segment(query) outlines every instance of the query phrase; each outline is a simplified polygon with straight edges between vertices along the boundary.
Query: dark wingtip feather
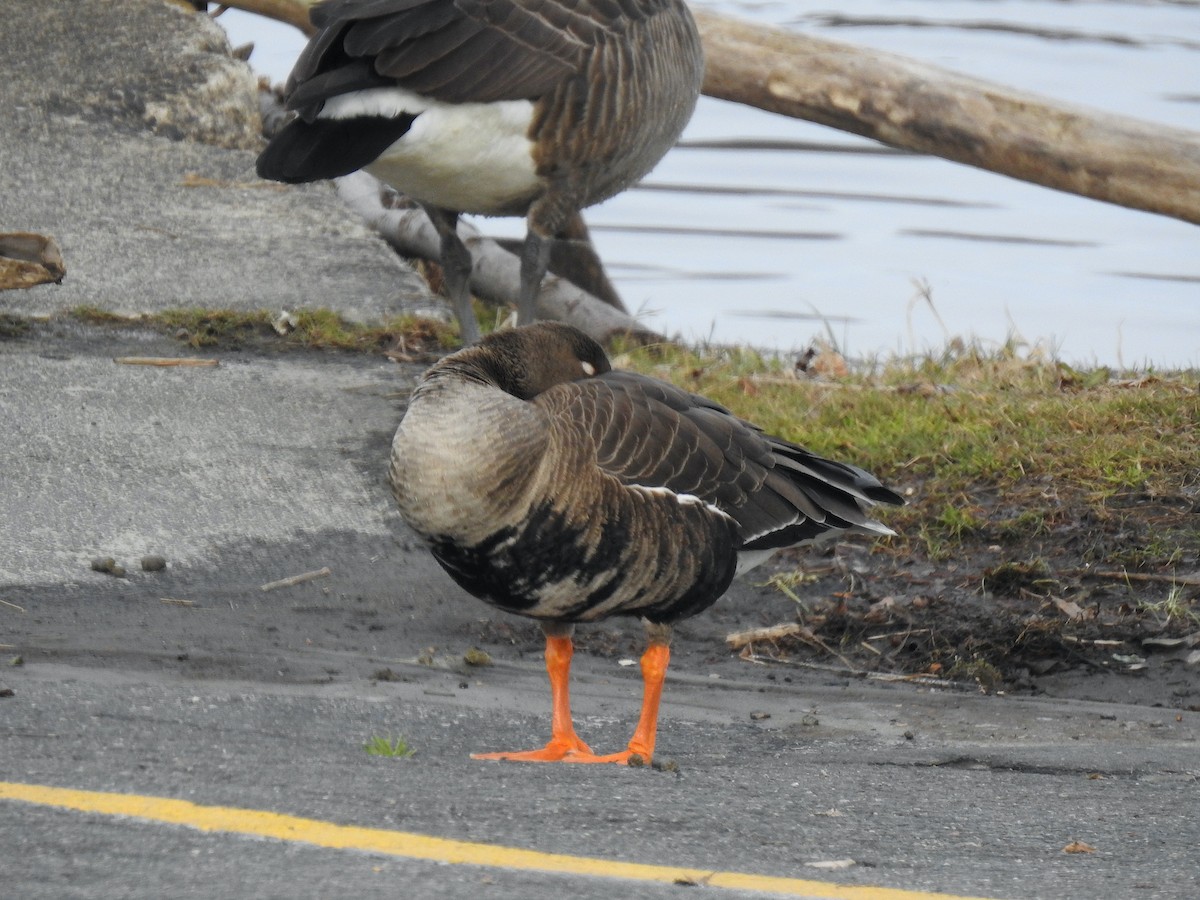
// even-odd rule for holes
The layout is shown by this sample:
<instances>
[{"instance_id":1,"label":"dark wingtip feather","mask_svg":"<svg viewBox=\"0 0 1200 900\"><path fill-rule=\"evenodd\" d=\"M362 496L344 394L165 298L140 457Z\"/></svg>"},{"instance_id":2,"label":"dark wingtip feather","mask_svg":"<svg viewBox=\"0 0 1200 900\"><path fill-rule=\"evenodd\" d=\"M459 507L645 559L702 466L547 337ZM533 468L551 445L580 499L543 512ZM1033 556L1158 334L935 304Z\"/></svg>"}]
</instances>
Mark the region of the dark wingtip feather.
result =
<instances>
[{"instance_id":1,"label":"dark wingtip feather","mask_svg":"<svg viewBox=\"0 0 1200 900\"><path fill-rule=\"evenodd\" d=\"M869 498L877 503L898 506L903 506L907 504L907 500L902 496L891 490L881 485L872 485L868 486L864 486L864 492Z\"/></svg>"}]
</instances>

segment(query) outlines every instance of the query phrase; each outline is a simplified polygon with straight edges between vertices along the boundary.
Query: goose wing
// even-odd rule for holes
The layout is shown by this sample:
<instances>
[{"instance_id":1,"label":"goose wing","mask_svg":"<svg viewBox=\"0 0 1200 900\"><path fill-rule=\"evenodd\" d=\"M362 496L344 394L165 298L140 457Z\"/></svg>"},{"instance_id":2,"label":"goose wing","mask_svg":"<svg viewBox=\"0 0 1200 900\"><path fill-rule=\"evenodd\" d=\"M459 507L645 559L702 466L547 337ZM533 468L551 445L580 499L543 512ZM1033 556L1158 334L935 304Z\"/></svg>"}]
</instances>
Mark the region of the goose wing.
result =
<instances>
[{"instance_id":1,"label":"goose wing","mask_svg":"<svg viewBox=\"0 0 1200 900\"><path fill-rule=\"evenodd\" d=\"M557 386L534 399L554 415L565 416L594 444L598 467L627 485L665 489L680 495L691 495L721 510L737 522L743 550L771 549L808 541L830 530L849 529L888 534L892 531L868 516L868 509L876 503L903 504L903 500L866 471L854 466L825 459L800 446L766 434L718 404L658 380L634 373L613 371L599 377Z\"/></svg>"},{"instance_id":2,"label":"goose wing","mask_svg":"<svg viewBox=\"0 0 1200 900\"><path fill-rule=\"evenodd\" d=\"M627 0L619 3L588 0L566 3L556 0L327 0L313 7L311 18L319 31L302 53L288 82L288 108L299 110L306 119L315 116L324 101L340 94L377 87L399 87L442 102L485 102L537 98L551 91L565 77L581 69L587 49L597 43L604 32L617 32L632 19L644 19L666 8L670 0Z\"/></svg>"}]
</instances>

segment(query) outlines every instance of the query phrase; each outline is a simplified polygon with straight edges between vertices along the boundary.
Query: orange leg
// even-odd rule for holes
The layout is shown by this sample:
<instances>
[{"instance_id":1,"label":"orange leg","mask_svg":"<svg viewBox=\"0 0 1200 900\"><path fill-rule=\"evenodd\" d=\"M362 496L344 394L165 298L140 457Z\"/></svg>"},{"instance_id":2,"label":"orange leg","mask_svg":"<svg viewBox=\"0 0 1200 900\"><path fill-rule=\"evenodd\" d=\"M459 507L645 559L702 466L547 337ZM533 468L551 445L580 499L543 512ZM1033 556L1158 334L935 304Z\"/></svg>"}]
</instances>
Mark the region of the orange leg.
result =
<instances>
[{"instance_id":1,"label":"orange leg","mask_svg":"<svg viewBox=\"0 0 1200 900\"><path fill-rule=\"evenodd\" d=\"M659 709L663 685L670 658L670 649L666 643L651 641L641 659L641 668L644 684L644 694L642 708L637 727L625 750L618 753L601 756L589 754L573 754L564 758L566 762L628 764L631 757L638 756L646 766L652 761L655 744Z\"/></svg>"},{"instance_id":2,"label":"orange leg","mask_svg":"<svg viewBox=\"0 0 1200 900\"><path fill-rule=\"evenodd\" d=\"M538 750L471 754L474 759L485 759L550 762L572 759L579 755L592 758L591 749L575 733L569 704L569 675L573 649L572 639L568 636L547 635L545 655L546 666L551 686L552 702L552 737L544 747Z\"/></svg>"}]
</instances>

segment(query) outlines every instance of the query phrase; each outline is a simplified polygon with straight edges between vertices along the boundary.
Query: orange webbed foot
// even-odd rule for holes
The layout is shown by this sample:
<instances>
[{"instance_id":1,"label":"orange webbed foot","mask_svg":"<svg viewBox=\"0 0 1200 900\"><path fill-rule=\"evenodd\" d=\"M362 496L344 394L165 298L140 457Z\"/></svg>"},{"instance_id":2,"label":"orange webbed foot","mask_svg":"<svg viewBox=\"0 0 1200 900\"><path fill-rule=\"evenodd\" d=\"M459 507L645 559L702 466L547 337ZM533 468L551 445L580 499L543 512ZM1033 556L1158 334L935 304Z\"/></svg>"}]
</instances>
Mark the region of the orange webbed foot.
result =
<instances>
[{"instance_id":1,"label":"orange webbed foot","mask_svg":"<svg viewBox=\"0 0 1200 900\"><path fill-rule=\"evenodd\" d=\"M552 738L543 748L525 751L507 751L471 754L472 759L536 762L548 762L573 761L575 756L593 757L589 746L575 735L571 738Z\"/></svg>"},{"instance_id":2,"label":"orange webbed foot","mask_svg":"<svg viewBox=\"0 0 1200 900\"><path fill-rule=\"evenodd\" d=\"M604 763L634 766L643 766L650 765L652 758L651 754L641 751L628 749L616 753L603 755L581 754L573 754L564 758L562 762L581 763Z\"/></svg>"}]
</instances>

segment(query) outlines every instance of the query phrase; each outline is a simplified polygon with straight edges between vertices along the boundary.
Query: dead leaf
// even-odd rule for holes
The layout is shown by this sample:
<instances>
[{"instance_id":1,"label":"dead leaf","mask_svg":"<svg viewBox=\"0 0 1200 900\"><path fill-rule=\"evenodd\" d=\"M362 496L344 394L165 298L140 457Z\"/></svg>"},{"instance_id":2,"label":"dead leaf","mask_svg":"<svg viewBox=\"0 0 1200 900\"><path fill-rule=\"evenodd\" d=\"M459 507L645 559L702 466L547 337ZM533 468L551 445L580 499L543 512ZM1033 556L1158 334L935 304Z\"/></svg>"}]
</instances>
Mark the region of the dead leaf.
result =
<instances>
[{"instance_id":1,"label":"dead leaf","mask_svg":"<svg viewBox=\"0 0 1200 900\"><path fill-rule=\"evenodd\" d=\"M869 623L881 623L889 620L892 612L896 604L895 598L891 596L887 596L873 604L869 608L863 616L863 621Z\"/></svg>"},{"instance_id":2,"label":"dead leaf","mask_svg":"<svg viewBox=\"0 0 1200 900\"><path fill-rule=\"evenodd\" d=\"M1082 618L1084 614L1084 609L1074 602L1066 599L1055 597L1050 598L1055 606L1068 620L1072 620Z\"/></svg>"}]
</instances>

